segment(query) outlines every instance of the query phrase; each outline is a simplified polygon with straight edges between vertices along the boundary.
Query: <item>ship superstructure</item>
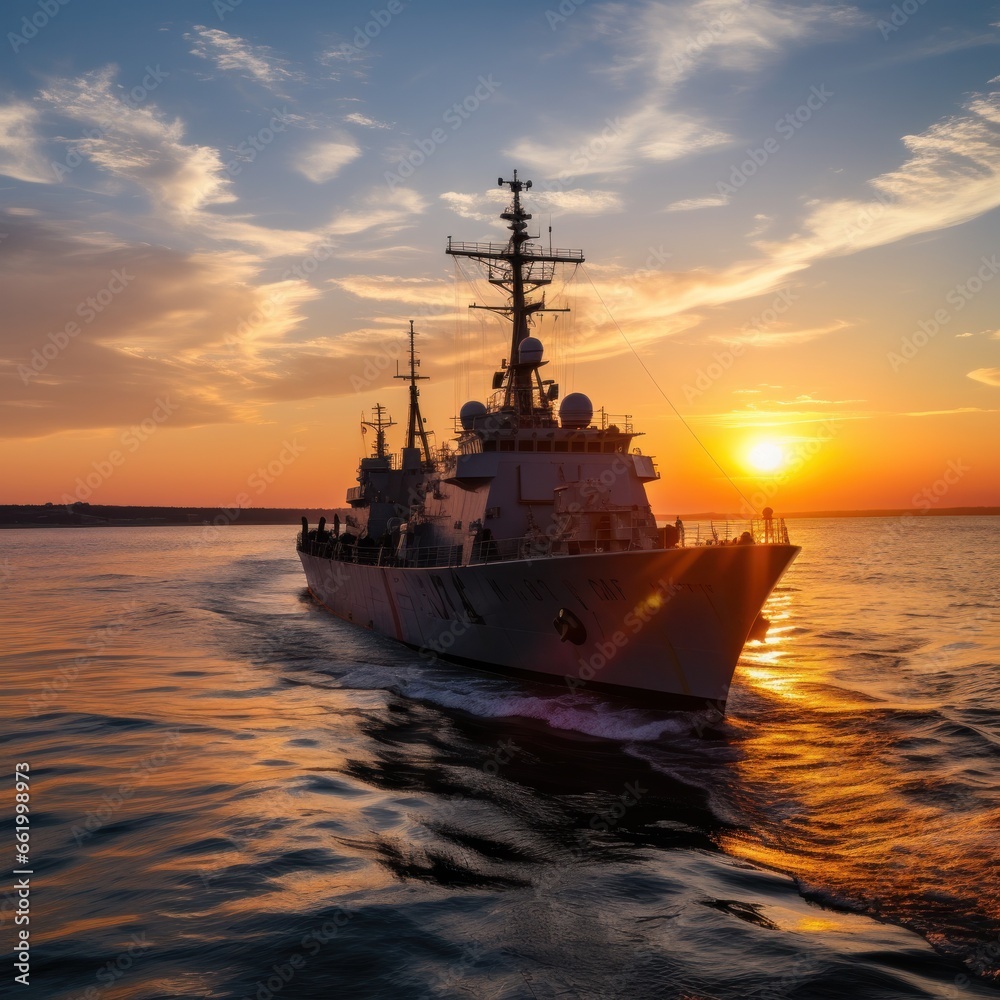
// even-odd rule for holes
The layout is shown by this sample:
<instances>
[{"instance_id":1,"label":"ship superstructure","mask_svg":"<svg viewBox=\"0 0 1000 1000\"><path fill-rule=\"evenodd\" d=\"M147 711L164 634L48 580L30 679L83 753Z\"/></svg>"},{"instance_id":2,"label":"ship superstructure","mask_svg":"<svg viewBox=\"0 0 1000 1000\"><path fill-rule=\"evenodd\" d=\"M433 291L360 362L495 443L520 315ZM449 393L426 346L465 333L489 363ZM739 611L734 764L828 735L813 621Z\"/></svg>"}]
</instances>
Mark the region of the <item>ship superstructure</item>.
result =
<instances>
[{"instance_id":1,"label":"ship superstructure","mask_svg":"<svg viewBox=\"0 0 1000 1000\"><path fill-rule=\"evenodd\" d=\"M628 416L596 418L590 398L578 392L559 399L559 386L545 375L544 345L531 332L532 316L550 310L539 292L552 281L556 266L582 263L582 251L541 247L530 234L521 196L532 184L514 178L498 183L510 189L512 202L502 214L511 234L506 243L447 242L446 254L474 259L507 300L501 305L472 305L502 314L510 324L510 349L493 376L491 396L462 405L455 448L432 450L420 411L414 326L410 323L407 372L396 374L410 387L406 442L398 458L386 449L384 408L378 405L368 427L376 433L372 456L362 459L357 486L347 492L353 522L343 534L303 530L298 549L312 594L337 615L445 658L487 669L559 680L574 691L594 683L675 705L723 704L740 651L768 594L799 550L788 544L784 524L770 517L749 526L741 545L684 546L674 526L658 529L644 486L659 477L652 459L633 444L638 437Z\"/></svg>"}]
</instances>

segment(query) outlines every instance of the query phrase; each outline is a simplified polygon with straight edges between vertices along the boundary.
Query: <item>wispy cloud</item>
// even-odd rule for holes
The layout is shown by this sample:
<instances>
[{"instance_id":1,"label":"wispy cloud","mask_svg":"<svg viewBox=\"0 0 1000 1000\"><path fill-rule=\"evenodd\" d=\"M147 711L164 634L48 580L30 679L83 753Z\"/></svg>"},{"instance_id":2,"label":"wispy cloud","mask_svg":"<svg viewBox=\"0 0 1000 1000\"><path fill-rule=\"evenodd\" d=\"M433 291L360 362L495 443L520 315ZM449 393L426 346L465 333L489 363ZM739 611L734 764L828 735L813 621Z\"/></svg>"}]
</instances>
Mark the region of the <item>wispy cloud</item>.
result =
<instances>
[{"instance_id":1,"label":"wispy cloud","mask_svg":"<svg viewBox=\"0 0 1000 1000\"><path fill-rule=\"evenodd\" d=\"M1000 90L972 97L963 113L942 120L923 133L903 137L902 142L912 156L897 169L878 176L868 183L878 197L812 202L802 232L786 243L761 244L774 258L795 265L824 257L846 254L899 241L911 236L960 224L1000 206Z\"/></svg>"},{"instance_id":2,"label":"wispy cloud","mask_svg":"<svg viewBox=\"0 0 1000 1000\"><path fill-rule=\"evenodd\" d=\"M156 396L170 396L179 406L173 427L238 420L251 392L245 371L237 371L236 356L223 348L224 338L265 302L266 293L253 286L258 269L241 254L186 254L84 232L74 224L37 217L6 217L2 223L18 253L8 256L0 277L6 320L0 332L0 373L5 387L0 411L0 435L34 437L71 429L125 426L143 418ZM275 334L295 327L298 303L309 288L289 289L261 321ZM58 353L45 352L46 363L35 369L41 349L51 346L50 331L65 331L70 323L77 324ZM117 273L117 293L99 312L85 308L89 297L97 296ZM46 260L44 270L34 266L39 258Z\"/></svg>"},{"instance_id":3,"label":"wispy cloud","mask_svg":"<svg viewBox=\"0 0 1000 1000\"><path fill-rule=\"evenodd\" d=\"M392 127L391 123L384 122L370 117L359 112L354 112L345 116L344 121L353 124L375 129L388 129Z\"/></svg>"},{"instance_id":4,"label":"wispy cloud","mask_svg":"<svg viewBox=\"0 0 1000 1000\"><path fill-rule=\"evenodd\" d=\"M622 198L617 193L609 190L575 188L567 190L532 190L531 202L533 211L539 214L599 215L622 210ZM489 188L484 191L475 193L445 192L438 197L453 211L464 218L501 225L498 214L510 199L510 192L497 188Z\"/></svg>"},{"instance_id":5,"label":"wispy cloud","mask_svg":"<svg viewBox=\"0 0 1000 1000\"><path fill-rule=\"evenodd\" d=\"M25 102L16 102L0 108L0 174L24 181L39 183L53 183L56 178L51 166L46 163L43 155L41 138L36 129L40 115L38 109Z\"/></svg>"},{"instance_id":6,"label":"wispy cloud","mask_svg":"<svg viewBox=\"0 0 1000 1000\"><path fill-rule=\"evenodd\" d=\"M346 136L339 140L330 140L313 144L300 154L294 168L308 179L317 184L326 182L336 176L342 168L360 156L362 150L350 137Z\"/></svg>"},{"instance_id":7,"label":"wispy cloud","mask_svg":"<svg viewBox=\"0 0 1000 1000\"><path fill-rule=\"evenodd\" d=\"M879 414L875 411L857 408L867 400L861 399L819 399L808 393L801 393L792 399L769 398L748 400L742 405L728 411L699 415L696 419L715 426L738 427L781 427L799 424L820 423L830 421L871 419ZM734 395L758 395L757 390L734 390Z\"/></svg>"},{"instance_id":8,"label":"wispy cloud","mask_svg":"<svg viewBox=\"0 0 1000 1000\"><path fill-rule=\"evenodd\" d=\"M122 188L124 183L134 184L148 196L149 218L175 228L185 242L206 238L229 244L228 249L242 248L261 258L307 254L314 245L332 234L320 227L313 231L269 228L261 225L247 214L219 214L213 209L236 202L235 188L217 148L186 142L183 121L166 117L150 98L140 106L126 100L116 82L117 67L108 66L75 79L56 79L40 92L37 102L39 123L43 115L55 120L72 120L84 134L71 141L73 150L87 160L108 183L109 189ZM72 173L64 183L71 184L83 179Z\"/></svg>"},{"instance_id":9,"label":"wispy cloud","mask_svg":"<svg viewBox=\"0 0 1000 1000\"><path fill-rule=\"evenodd\" d=\"M963 111L901 141L912 155L897 169L874 177L868 184L879 197L810 202L799 231L782 240L756 242L760 257L735 262L714 272L707 268L681 275L664 270L616 279L610 274L597 282L602 297L614 310L616 319L628 328L635 344L685 330L701 320L704 309L760 297L786 286L795 275L825 259L892 243L918 234L960 224L1000 205L1000 91L971 98ZM752 328L741 338L768 345L800 343L847 329L853 325L843 318L825 324L801 326L782 320L769 324L763 335ZM588 340L588 355L620 353L625 347L613 328L608 328L598 304L588 303L589 292L581 285L581 310L593 309L585 318L601 332ZM484 221L493 214L486 211L503 193L478 196L450 192L444 199L458 213ZM628 296L614 295L623 280L628 283Z\"/></svg>"},{"instance_id":10,"label":"wispy cloud","mask_svg":"<svg viewBox=\"0 0 1000 1000\"><path fill-rule=\"evenodd\" d=\"M783 240L759 241L755 244L762 258L736 262L715 273L699 272L700 279L685 282L682 293L671 299L671 308L696 309L762 296L787 285L794 276L828 258L852 254L928 232L958 225L1000 206L1000 90L972 97L963 112L938 122L920 134L903 137L902 142L912 155L897 168L867 182L878 197L810 202L798 231ZM797 343L850 327L845 319L828 324L799 329L781 322L770 324L762 336L752 329L739 338L763 344ZM674 279L655 274L651 279L663 285L663 297Z\"/></svg>"},{"instance_id":11,"label":"wispy cloud","mask_svg":"<svg viewBox=\"0 0 1000 1000\"><path fill-rule=\"evenodd\" d=\"M812 39L828 40L865 22L852 6L820 4L793 5L771 0L757 0L753 4L731 0L698 0L688 4L646 3L638 7L616 2L593 8L585 25L592 41L598 41L611 52L611 59L599 69L638 94L621 113L589 129L575 130L547 124L544 138L521 138L504 152L551 177L580 176L623 172L641 162L669 162L727 144L732 138L723 128L686 110L679 97L683 83L706 71L755 73L772 64L782 51Z\"/></svg>"},{"instance_id":12,"label":"wispy cloud","mask_svg":"<svg viewBox=\"0 0 1000 1000\"><path fill-rule=\"evenodd\" d=\"M713 338L727 343L749 343L761 347L775 347L793 344L801 344L851 328L853 324L845 320L838 319L827 323L809 327L797 326L791 323L778 320L764 329L752 328L740 331L736 333L728 332Z\"/></svg>"},{"instance_id":13,"label":"wispy cloud","mask_svg":"<svg viewBox=\"0 0 1000 1000\"><path fill-rule=\"evenodd\" d=\"M291 80L299 79L300 75L288 68L287 62L273 55L269 47L252 45L245 40L219 29L196 25L194 29L195 34L184 36L193 43L192 54L215 63L218 69L225 71L234 71L272 90Z\"/></svg>"},{"instance_id":14,"label":"wispy cloud","mask_svg":"<svg viewBox=\"0 0 1000 1000\"><path fill-rule=\"evenodd\" d=\"M731 428L752 427L770 427L774 428L805 424L823 423L848 420L863 420L872 419L880 414L873 411L833 411L826 409L815 410L806 408L782 410L752 409L747 408L715 413L701 414L692 418L695 422Z\"/></svg>"},{"instance_id":15,"label":"wispy cloud","mask_svg":"<svg viewBox=\"0 0 1000 1000\"><path fill-rule=\"evenodd\" d=\"M208 146L185 144L183 125L179 119L167 120L151 102L138 107L127 102L117 93L114 82L116 67L106 67L74 80L57 80L41 92L41 99L53 112L90 126L88 137L75 141L76 148L94 164L111 176L134 182L147 191L155 201L178 213L189 214L205 206L234 201L218 150Z\"/></svg>"},{"instance_id":16,"label":"wispy cloud","mask_svg":"<svg viewBox=\"0 0 1000 1000\"><path fill-rule=\"evenodd\" d=\"M902 415L910 417L921 417L936 416L953 415L973 413L989 413L1000 412L1000 410L994 409L988 409L977 407L958 407L953 409L926 411L908 412Z\"/></svg>"},{"instance_id":17,"label":"wispy cloud","mask_svg":"<svg viewBox=\"0 0 1000 1000\"><path fill-rule=\"evenodd\" d=\"M746 74L761 70L792 44L819 38L827 39L863 24L865 19L854 6L816 3L794 4L765 0L750 3L739 0L698 0L689 4L646 3L638 12L621 4L610 4L596 10L595 22L603 37L612 40L615 55L609 71L617 76L636 75L653 78L663 89L672 90L699 72L714 70Z\"/></svg>"},{"instance_id":18,"label":"wispy cloud","mask_svg":"<svg viewBox=\"0 0 1000 1000\"><path fill-rule=\"evenodd\" d=\"M994 386L1000 386L1000 368L996 367L992 368L981 368L967 373L967 377L987 385Z\"/></svg>"},{"instance_id":19,"label":"wispy cloud","mask_svg":"<svg viewBox=\"0 0 1000 1000\"><path fill-rule=\"evenodd\" d=\"M712 195L707 197L682 199L674 202L668 205L665 210L667 212L675 212L696 210L711 207L721 207L729 204L729 199L724 195Z\"/></svg>"},{"instance_id":20,"label":"wispy cloud","mask_svg":"<svg viewBox=\"0 0 1000 1000\"><path fill-rule=\"evenodd\" d=\"M364 232L377 227L386 232L392 232L411 224L415 221L415 217L425 211L426 203L420 195L410 189L400 188L388 193L384 188L374 188L358 199L360 208L339 211L323 231L335 236L344 236Z\"/></svg>"},{"instance_id":21,"label":"wispy cloud","mask_svg":"<svg viewBox=\"0 0 1000 1000\"><path fill-rule=\"evenodd\" d=\"M727 143L731 139L726 133L679 111L666 110L653 104L648 104L624 115L608 119L588 131L574 131L566 129L549 129L544 139L521 139L504 151L507 155L553 178L573 178L599 174L621 173L640 161L663 162L683 158Z\"/></svg>"},{"instance_id":22,"label":"wispy cloud","mask_svg":"<svg viewBox=\"0 0 1000 1000\"><path fill-rule=\"evenodd\" d=\"M331 279L331 283L360 298L382 301L391 301L409 305L454 307L455 289L453 281L425 278L402 278L384 273L383 275L349 275L342 278Z\"/></svg>"}]
</instances>

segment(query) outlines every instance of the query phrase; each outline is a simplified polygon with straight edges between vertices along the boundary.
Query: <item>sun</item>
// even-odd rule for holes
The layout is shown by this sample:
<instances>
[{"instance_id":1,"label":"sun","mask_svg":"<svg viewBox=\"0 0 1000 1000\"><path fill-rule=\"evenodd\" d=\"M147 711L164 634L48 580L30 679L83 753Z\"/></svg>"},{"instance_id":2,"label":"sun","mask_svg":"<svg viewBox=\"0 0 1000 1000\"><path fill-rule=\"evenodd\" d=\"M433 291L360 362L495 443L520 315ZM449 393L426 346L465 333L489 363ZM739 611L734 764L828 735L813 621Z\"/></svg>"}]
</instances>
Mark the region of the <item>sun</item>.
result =
<instances>
[{"instance_id":1,"label":"sun","mask_svg":"<svg viewBox=\"0 0 1000 1000\"><path fill-rule=\"evenodd\" d=\"M785 456L783 448L774 442L764 441L752 446L747 454L747 460L751 467L760 472L773 472L780 468L785 462Z\"/></svg>"}]
</instances>

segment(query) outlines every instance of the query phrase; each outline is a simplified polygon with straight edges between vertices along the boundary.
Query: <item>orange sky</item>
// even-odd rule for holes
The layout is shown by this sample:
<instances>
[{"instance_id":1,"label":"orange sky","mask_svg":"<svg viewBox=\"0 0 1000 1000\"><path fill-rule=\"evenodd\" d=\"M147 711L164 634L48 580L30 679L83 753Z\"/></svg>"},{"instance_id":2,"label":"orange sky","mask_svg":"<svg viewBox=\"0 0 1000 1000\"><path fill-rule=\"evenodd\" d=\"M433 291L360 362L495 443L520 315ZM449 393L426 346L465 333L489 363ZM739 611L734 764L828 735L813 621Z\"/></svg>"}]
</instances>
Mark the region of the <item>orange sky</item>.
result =
<instances>
[{"instance_id":1,"label":"orange sky","mask_svg":"<svg viewBox=\"0 0 1000 1000\"><path fill-rule=\"evenodd\" d=\"M585 250L588 264L548 289L547 304L574 310L536 325L562 392L585 391L611 414L630 413L663 477L648 490L656 511L739 510L742 500L670 409L665 393L743 493L783 510L1000 505L1000 229L1000 93L993 55L1000 35L985 12L926 9L887 35L869 5L801 5L792 19L777 0L735 5L693 0L672 5L636 4L629 19L598 3L553 26L527 4L522 16L541 20L513 55L502 38L433 10L402 14L362 51L351 48L354 14L332 9L309 29L272 11L241 9L239 22L207 27L183 12L167 25L139 12L110 31L100 13L69 8L1 70L7 96L0 101L0 287L5 309L0 335L0 502L295 506L341 505L364 448L358 422L379 401L405 422L405 387L392 379L409 318L421 335L423 411L442 445L464 400L484 397L508 335L468 302L498 302L486 282L443 255L446 239L501 240L505 196L492 182L516 166L535 183L524 199L542 241ZM425 52L444 43L455 58L429 65ZM763 444L772 469L747 458Z\"/></svg>"}]
</instances>

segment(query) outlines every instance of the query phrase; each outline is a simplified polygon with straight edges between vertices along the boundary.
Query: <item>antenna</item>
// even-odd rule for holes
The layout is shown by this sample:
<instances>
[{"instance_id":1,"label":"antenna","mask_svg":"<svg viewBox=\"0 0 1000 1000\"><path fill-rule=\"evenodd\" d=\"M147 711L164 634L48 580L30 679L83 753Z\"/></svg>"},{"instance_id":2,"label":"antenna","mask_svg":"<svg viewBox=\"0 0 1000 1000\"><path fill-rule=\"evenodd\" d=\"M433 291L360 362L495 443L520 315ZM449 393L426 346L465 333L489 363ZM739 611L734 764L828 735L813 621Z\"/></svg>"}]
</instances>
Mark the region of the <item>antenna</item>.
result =
<instances>
[{"instance_id":1,"label":"antenna","mask_svg":"<svg viewBox=\"0 0 1000 1000\"><path fill-rule=\"evenodd\" d=\"M427 465L431 464L430 448L423 420L419 410L417 381L429 377L417 374L416 370L420 365L420 360L416 357L414 321L410 319L408 335L410 340L409 355L409 373L399 373L397 364L397 373L394 378L409 380L409 398L408 426L406 448L412 449L417 447L416 441L419 436L423 460Z\"/></svg>"},{"instance_id":2,"label":"antenna","mask_svg":"<svg viewBox=\"0 0 1000 1000\"><path fill-rule=\"evenodd\" d=\"M510 322L510 363L495 375L495 389L504 388L504 406L533 419L535 408L532 399L536 366L518 364L519 346L528 335L534 313L570 311L545 306L544 296L533 299L530 294L552 283L555 265L559 263L580 264L585 259L581 250L554 250L551 245L551 225L549 251L533 243L527 231L532 215L522 208L520 194L532 188L532 182L520 179L516 170L510 180L498 177L498 186L509 187L513 201L499 217L507 222L510 235L506 244L459 243L449 240L446 254L476 259L486 268L489 283L505 290L509 296L507 303L499 306L473 305L469 308L485 309L505 316ZM539 407L547 411L552 407L544 400Z\"/></svg>"},{"instance_id":3,"label":"antenna","mask_svg":"<svg viewBox=\"0 0 1000 1000\"><path fill-rule=\"evenodd\" d=\"M373 458L385 458L387 454L385 433L386 429L395 425L391 418L386 416L386 407L381 404L377 403L373 409L373 420L362 420L362 431L364 435L366 427L370 427L376 431L376 438L373 444Z\"/></svg>"}]
</instances>

